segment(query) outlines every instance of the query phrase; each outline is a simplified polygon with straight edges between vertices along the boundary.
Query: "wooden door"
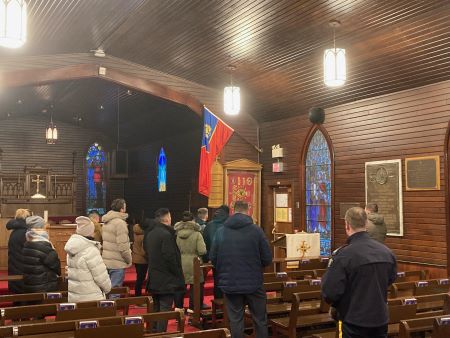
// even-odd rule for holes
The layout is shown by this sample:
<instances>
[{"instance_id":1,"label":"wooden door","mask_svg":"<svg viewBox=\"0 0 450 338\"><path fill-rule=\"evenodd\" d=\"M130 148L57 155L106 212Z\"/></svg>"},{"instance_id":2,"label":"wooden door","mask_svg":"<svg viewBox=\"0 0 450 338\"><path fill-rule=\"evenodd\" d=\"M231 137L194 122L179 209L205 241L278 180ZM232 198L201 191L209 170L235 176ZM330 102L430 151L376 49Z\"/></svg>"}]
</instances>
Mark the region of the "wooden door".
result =
<instances>
[{"instance_id":1,"label":"wooden door","mask_svg":"<svg viewBox=\"0 0 450 338\"><path fill-rule=\"evenodd\" d=\"M292 188L289 186L277 186L273 188L273 210L274 228L276 233L293 233L293 228L292 215L293 211L292 192Z\"/></svg>"}]
</instances>

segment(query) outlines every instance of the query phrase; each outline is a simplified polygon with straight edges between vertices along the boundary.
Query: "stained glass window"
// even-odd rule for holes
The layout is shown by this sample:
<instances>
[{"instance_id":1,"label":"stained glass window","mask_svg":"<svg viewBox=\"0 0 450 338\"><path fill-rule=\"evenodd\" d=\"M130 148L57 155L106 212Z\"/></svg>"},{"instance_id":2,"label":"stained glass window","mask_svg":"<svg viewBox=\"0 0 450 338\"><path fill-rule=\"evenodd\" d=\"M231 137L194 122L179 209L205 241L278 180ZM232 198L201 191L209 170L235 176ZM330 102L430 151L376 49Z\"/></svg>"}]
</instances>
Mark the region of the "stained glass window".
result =
<instances>
[{"instance_id":1,"label":"stained glass window","mask_svg":"<svg viewBox=\"0 0 450 338\"><path fill-rule=\"evenodd\" d=\"M331 159L331 153L326 138L318 128L312 137L308 147L306 158L306 170L305 174L306 188L306 222L307 232L314 233L320 233L321 255L328 256L331 254L331 216Z\"/></svg>"},{"instance_id":2,"label":"stained glass window","mask_svg":"<svg viewBox=\"0 0 450 338\"><path fill-rule=\"evenodd\" d=\"M105 214L106 200L106 193L105 170L105 154L102 146L97 143L93 143L89 148L86 156L87 178L87 189L86 208L88 213L92 210L97 210L101 214Z\"/></svg>"},{"instance_id":3,"label":"stained glass window","mask_svg":"<svg viewBox=\"0 0 450 338\"><path fill-rule=\"evenodd\" d=\"M161 192L165 192L166 190L166 168L167 162L165 153L163 148L161 148L158 158L158 191Z\"/></svg>"}]
</instances>

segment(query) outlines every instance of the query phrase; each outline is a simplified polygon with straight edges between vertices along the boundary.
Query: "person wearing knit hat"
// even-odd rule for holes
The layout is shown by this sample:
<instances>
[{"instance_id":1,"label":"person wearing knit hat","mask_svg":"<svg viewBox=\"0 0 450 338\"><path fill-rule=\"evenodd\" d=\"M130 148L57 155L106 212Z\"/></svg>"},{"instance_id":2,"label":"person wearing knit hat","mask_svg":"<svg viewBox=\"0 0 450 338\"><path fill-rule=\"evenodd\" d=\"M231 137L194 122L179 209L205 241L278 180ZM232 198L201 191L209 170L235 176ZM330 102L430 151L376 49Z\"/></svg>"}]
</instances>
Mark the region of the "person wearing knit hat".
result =
<instances>
[{"instance_id":1,"label":"person wearing knit hat","mask_svg":"<svg viewBox=\"0 0 450 338\"><path fill-rule=\"evenodd\" d=\"M67 254L68 288L68 302L75 302L101 300L105 299L105 294L111 290L111 282L106 267L101 256L101 244L93 239L95 228L93 223L88 217L80 216L75 219L77 226L76 233L71 236L67 242L64 248Z\"/></svg>"},{"instance_id":2,"label":"person wearing knit hat","mask_svg":"<svg viewBox=\"0 0 450 338\"><path fill-rule=\"evenodd\" d=\"M30 230L32 228L37 229L41 229L45 227L45 220L41 217L36 215L34 216L30 216L26 218L26 224Z\"/></svg>"},{"instance_id":3,"label":"person wearing knit hat","mask_svg":"<svg viewBox=\"0 0 450 338\"><path fill-rule=\"evenodd\" d=\"M28 229L25 235L26 239L22 252L23 274L24 292L28 293L49 292L58 290L58 276L61 274L60 261L54 247L50 241L48 234L45 228L45 222L43 218L39 216L28 216L25 221Z\"/></svg>"},{"instance_id":4,"label":"person wearing knit hat","mask_svg":"<svg viewBox=\"0 0 450 338\"><path fill-rule=\"evenodd\" d=\"M85 237L89 237L93 239L93 237L95 230L95 226L91 219L85 216L80 216L75 219L76 225L77 223L76 233L80 235Z\"/></svg>"}]
</instances>

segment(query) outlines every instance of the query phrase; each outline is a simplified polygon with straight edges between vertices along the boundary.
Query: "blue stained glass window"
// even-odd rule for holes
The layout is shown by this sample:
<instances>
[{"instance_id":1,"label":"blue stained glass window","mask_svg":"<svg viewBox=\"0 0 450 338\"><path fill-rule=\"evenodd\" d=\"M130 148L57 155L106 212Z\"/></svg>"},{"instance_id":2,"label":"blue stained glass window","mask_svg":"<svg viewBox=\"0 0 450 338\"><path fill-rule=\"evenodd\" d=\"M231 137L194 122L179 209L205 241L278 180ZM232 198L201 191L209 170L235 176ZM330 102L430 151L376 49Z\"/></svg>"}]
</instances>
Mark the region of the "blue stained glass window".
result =
<instances>
[{"instance_id":1,"label":"blue stained glass window","mask_svg":"<svg viewBox=\"0 0 450 338\"><path fill-rule=\"evenodd\" d=\"M166 172L167 162L165 153L163 148L161 148L158 159L158 191L161 192L165 192L166 190Z\"/></svg>"},{"instance_id":2,"label":"blue stained glass window","mask_svg":"<svg viewBox=\"0 0 450 338\"><path fill-rule=\"evenodd\" d=\"M87 178L87 189L86 208L88 213L92 210L97 210L100 214L104 214L106 211L106 193L105 170L105 154L102 146L97 143L93 143L89 148L86 156Z\"/></svg>"},{"instance_id":3,"label":"blue stained glass window","mask_svg":"<svg viewBox=\"0 0 450 338\"><path fill-rule=\"evenodd\" d=\"M325 137L322 132L318 129L312 137L307 151L305 179L306 183L306 224L307 232L314 233L320 233L321 255L328 256L331 254L331 225L332 221L331 208L331 156L329 147Z\"/></svg>"}]
</instances>

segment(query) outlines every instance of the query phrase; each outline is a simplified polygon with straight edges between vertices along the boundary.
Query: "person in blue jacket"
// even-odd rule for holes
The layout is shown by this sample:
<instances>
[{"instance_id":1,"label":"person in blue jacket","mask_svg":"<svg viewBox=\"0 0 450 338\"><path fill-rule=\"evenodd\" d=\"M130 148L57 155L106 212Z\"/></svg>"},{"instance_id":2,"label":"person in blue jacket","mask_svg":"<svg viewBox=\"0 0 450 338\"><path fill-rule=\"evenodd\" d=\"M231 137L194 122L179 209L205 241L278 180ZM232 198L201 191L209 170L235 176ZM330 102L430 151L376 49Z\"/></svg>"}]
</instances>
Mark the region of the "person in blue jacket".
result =
<instances>
[{"instance_id":1,"label":"person in blue jacket","mask_svg":"<svg viewBox=\"0 0 450 338\"><path fill-rule=\"evenodd\" d=\"M249 205L244 201L236 201L234 206L235 214L229 218L217 232L211 248L210 257L218 275L217 277L218 287L223 291L226 302L227 311L229 318L231 334L233 338L239 338L244 337L244 313L245 305L248 304L253 319L256 337L261 338L268 337L266 303L267 299L263 284L263 268L271 264L272 256L269 244L262 229L253 223L252 218L247 215Z\"/></svg>"}]
</instances>

